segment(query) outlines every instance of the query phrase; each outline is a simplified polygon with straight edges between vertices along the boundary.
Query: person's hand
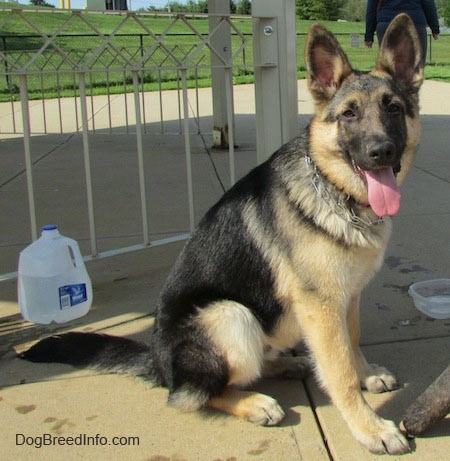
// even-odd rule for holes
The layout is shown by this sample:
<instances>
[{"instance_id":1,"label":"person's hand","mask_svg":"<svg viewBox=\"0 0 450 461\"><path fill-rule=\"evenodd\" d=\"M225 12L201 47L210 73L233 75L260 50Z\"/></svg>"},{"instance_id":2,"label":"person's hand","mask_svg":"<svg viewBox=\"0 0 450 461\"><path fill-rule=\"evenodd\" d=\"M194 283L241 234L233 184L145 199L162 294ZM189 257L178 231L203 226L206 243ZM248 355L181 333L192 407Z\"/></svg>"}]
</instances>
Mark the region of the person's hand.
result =
<instances>
[{"instance_id":1,"label":"person's hand","mask_svg":"<svg viewBox=\"0 0 450 461\"><path fill-rule=\"evenodd\" d=\"M364 43L366 47L371 48L372 48L373 42L374 41L365 41Z\"/></svg>"},{"instance_id":2,"label":"person's hand","mask_svg":"<svg viewBox=\"0 0 450 461\"><path fill-rule=\"evenodd\" d=\"M438 39L440 34L438 33L433 33L432 35L435 41L436 40Z\"/></svg>"}]
</instances>

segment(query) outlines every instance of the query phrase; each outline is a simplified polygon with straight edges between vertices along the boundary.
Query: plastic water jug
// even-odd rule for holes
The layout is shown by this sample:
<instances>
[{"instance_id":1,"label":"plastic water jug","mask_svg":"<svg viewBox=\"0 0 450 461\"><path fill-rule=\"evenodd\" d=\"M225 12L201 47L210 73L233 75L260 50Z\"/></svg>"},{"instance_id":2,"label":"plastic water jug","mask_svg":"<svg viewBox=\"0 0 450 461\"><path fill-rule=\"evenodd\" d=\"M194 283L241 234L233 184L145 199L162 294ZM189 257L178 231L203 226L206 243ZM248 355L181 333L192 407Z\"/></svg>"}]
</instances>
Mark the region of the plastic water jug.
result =
<instances>
[{"instance_id":1,"label":"plastic water jug","mask_svg":"<svg viewBox=\"0 0 450 461\"><path fill-rule=\"evenodd\" d=\"M77 242L60 234L56 225L48 225L43 227L41 237L24 249L20 254L18 272L18 300L22 315L27 320L34 323L47 324L53 321L61 323L75 319L87 314L92 303L92 285L84 264Z\"/></svg>"}]
</instances>

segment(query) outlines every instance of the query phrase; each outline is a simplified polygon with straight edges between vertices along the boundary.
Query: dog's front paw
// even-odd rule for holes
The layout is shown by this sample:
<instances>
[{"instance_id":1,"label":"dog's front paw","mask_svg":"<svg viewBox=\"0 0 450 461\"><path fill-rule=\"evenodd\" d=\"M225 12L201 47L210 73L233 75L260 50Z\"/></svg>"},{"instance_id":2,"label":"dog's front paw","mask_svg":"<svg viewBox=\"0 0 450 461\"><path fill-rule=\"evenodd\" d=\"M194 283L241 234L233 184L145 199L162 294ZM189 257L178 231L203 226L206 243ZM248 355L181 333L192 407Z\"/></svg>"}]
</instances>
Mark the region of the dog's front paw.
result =
<instances>
[{"instance_id":1,"label":"dog's front paw","mask_svg":"<svg viewBox=\"0 0 450 461\"><path fill-rule=\"evenodd\" d=\"M408 441L392 421L380 419L375 430L369 431L364 434L355 434L355 438L361 442L371 452L375 454L386 454L397 455L407 453L411 451Z\"/></svg>"},{"instance_id":2,"label":"dog's front paw","mask_svg":"<svg viewBox=\"0 0 450 461\"><path fill-rule=\"evenodd\" d=\"M397 380L393 374L385 368L377 365L378 364L370 364L371 371L369 375L363 380L362 387L366 389L372 393L380 393L394 390L399 388Z\"/></svg>"}]
</instances>

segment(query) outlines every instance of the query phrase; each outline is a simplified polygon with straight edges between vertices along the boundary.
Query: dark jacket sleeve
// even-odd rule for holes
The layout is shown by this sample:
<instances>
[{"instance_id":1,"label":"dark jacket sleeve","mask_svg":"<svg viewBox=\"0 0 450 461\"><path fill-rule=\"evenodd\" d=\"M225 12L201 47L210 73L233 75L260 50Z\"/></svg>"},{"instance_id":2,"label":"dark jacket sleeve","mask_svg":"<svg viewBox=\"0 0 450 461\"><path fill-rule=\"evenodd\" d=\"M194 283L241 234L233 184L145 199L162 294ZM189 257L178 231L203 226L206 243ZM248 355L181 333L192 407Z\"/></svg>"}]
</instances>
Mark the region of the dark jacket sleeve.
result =
<instances>
[{"instance_id":1,"label":"dark jacket sleeve","mask_svg":"<svg viewBox=\"0 0 450 461\"><path fill-rule=\"evenodd\" d=\"M366 17L366 25L365 38L365 42L373 42L376 29L377 19L376 17L377 13L377 8L378 0L367 0ZM427 0L422 0L425 1Z\"/></svg>"},{"instance_id":2,"label":"dark jacket sleeve","mask_svg":"<svg viewBox=\"0 0 450 461\"><path fill-rule=\"evenodd\" d=\"M422 7L424 11L426 17L427 23L431 30L435 34L439 34L440 32L439 22L437 12L436 6L434 0L421 0Z\"/></svg>"}]
</instances>

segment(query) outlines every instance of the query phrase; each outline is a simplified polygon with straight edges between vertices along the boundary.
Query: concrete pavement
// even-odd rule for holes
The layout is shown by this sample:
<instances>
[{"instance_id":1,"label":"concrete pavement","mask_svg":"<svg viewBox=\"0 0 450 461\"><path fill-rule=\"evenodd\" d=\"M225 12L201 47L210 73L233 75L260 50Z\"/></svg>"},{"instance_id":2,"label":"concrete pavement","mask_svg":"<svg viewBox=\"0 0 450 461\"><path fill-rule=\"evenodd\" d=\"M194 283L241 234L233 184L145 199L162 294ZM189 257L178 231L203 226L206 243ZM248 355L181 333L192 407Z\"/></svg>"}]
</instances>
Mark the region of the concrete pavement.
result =
<instances>
[{"instance_id":1,"label":"concrete pavement","mask_svg":"<svg viewBox=\"0 0 450 461\"><path fill-rule=\"evenodd\" d=\"M152 323L151 313L165 278L183 244L178 243L89 262L87 267L94 285L94 304L88 316L64 325L33 325L22 320L17 306L15 281L0 282L0 448L3 459L74 459L78 458L164 460L377 460L354 440L342 418L311 378L303 382L266 380L254 387L277 398L286 411L286 418L279 427L265 428L212 412L182 414L166 406L167 391L163 389L150 389L140 381L120 376L100 374L56 364L32 364L15 359L13 349L20 350L39 338L55 332L70 330L106 332L145 340ZM449 144L450 134L449 84L427 81L422 90L423 134L415 165L403 188L402 208L394 223L394 233L382 269L364 293L362 304L362 345L369 361L382 364L396 373L402 385L399 391L378 395L364 394L368 401L381 415L399 422L404 409L440 374L450 361L450 320L433 320L418 312L406 292L412 282L434 278L449 278L450 178ZM69 177L65 174L69 162L80 162L81 140L79 136L47 135L33 138L33 153L41 159L36 170L39 198L45 205L38 210L39 220L48 222L56 215L63 234L64 226L75 230L71 235L86 249L86 222L82 212L78 211L83 178ZM115 214L98 212L100 242L105 248L136 243L140 228L134 213L135 190L128 152L132 135L111 135L92 138L96 168L103 173L96 187L97 199L114 206ZM185 189L183 168L176 166L184 161L182 136L150 137L146 140L154 153L148 161L154 176L149 183L152 210L151 231L153 236L168 235L186 230L186 205L181 198ZM1 140L0 200L3 217L0 229L0 273L15 270L19 252L30 238L23 219L25 206L24 179L18 164L23 148L21 139L4 136ZM222 184L228 185L228 160L223 153L206 149L210 140L193 135L196 212L198 218L222 193ZM237 174L244 174L255 161L253 86L236 86ZM445 461L450 451L450 421L448 417L423 436L412 441L413 452L400 459ZM314 108L303 83L299 81L299 123L303 126ZM118 179L127 185L127 194L119 194L114 185ZM169 168L172 175L168 181L165 173Z\"/></svg>"}]
</instances>

